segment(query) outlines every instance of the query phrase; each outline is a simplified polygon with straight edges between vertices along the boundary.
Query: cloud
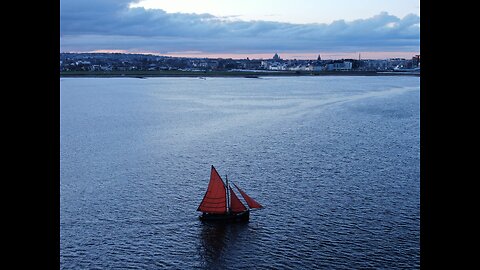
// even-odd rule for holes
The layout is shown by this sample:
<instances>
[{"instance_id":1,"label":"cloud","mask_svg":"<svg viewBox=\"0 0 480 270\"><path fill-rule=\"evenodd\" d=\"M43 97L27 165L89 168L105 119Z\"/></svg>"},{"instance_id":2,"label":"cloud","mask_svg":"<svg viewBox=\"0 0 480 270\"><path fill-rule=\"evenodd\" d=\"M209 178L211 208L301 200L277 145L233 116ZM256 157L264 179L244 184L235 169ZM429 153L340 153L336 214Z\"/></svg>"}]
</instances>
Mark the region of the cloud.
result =
<instances>
[{"instance_id":1,"label":"cloud","mask_svg":"<svg viewBox=\"0 0 480 270\"><path fill-rule=\"evenodd\" d=\"M297 24L268 21L234 21L208 14L168 13L158 9L129 8L130 0L62 0L60 6L60 47L62 51L84 51L108 49L114 50L145 51L161 53L179 51L196 51L224 53L239 53L285 51L419 51L420 18L413 14L400 18L384 12L370 18L351 21L338 20L328 24Z\"/></svg>"}]
</instances>

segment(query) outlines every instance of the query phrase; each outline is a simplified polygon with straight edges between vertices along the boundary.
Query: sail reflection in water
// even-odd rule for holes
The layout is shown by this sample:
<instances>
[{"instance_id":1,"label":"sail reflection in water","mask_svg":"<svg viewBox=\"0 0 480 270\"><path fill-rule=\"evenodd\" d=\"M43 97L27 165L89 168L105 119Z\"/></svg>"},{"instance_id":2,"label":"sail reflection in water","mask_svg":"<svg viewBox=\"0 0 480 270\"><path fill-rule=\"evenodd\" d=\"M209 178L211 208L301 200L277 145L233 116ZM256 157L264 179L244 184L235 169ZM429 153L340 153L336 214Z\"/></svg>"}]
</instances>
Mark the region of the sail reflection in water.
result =
<instances>
[{"instance_id":1,"label":"sail reflection in water","mask_svg":"<svg viewBox=\"0 0 480 270\"><path fill-rule=\"evenodd\" d=\"M217 222L213 223L203 223L201 228L199 240L200 242L198 247L202 265L200 266L206 269L228 269L229 254L235 252L235 248L242 240L242 235L248 235L248 223L232 223Z\"/></svg>"}]
</instances>

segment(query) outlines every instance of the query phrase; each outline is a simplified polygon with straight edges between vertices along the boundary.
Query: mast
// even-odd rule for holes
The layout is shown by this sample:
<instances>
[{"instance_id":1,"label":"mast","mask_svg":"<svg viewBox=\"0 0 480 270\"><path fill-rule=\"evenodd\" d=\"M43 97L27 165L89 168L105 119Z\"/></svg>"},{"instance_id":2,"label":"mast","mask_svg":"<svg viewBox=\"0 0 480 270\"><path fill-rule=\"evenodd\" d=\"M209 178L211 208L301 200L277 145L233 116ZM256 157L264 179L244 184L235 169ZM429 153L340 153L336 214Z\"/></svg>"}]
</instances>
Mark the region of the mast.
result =
<instances>
[{"instance_id":1,"label":"mast","mask_svg":"<svg viewBox=\"0 0 480 270\"><path fill-rule=\"evenodd\" d=\"M230 186L229 188L228 178L226 174L225 178L226 176L226 200L227 210L227 214L230 213L230 199L229 192Z\"/></svg>"}]
</instances>

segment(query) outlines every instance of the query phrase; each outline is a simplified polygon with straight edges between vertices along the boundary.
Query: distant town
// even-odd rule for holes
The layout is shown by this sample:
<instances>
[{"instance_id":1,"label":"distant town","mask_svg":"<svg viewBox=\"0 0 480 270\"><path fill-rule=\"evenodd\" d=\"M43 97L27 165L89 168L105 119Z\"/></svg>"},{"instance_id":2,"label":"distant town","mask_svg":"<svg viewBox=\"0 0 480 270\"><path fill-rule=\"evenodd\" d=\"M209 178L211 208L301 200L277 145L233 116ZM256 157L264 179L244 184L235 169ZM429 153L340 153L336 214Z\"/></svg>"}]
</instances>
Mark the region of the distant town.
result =
<instances>
[{"instance_id":1,"label":"distant town","mask_svg":"<svg viewBox=\"0 0 480 270\"><path fill-rule=\"evenodd\" d=\"M411 59L397 58L392 58L379 60L375 59L361 59L359 54L359 59L323 60L319 54L317 59L309 60L283 59L276 52L271 59L248 59L198 58L174 57L145 54L107 53L60 53L60 74L72 74L77 73L86 74L90 72L98 74L105 73L132 72L149 72L172 71L199 72L205 73L210 72L275 72L304 73L309 72L322 73L347 71L370 72L401 72L420 73L420 55L414 55Z\"/></svg>"}]
</instances>

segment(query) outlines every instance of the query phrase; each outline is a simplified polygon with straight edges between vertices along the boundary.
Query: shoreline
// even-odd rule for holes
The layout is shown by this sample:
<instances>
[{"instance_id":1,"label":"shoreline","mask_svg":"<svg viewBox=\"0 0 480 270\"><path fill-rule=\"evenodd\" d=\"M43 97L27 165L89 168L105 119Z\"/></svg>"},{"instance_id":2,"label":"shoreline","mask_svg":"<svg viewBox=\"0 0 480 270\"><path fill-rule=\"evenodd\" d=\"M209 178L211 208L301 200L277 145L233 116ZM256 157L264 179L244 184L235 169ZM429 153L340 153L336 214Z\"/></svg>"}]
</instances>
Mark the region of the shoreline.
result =
<instances>
[{"instance_id":1,"label":"shoreline","mask_svg":"<svg viewBox=\"0 0 480 270\"><path fill-rule=\"evenodd\" d=\"M80 71L60 72L60 77L103 77L107 78L114 77L139 78L158 77L198 77L202 78L211 77L225 77L256 78L267 77L290 76L420 76L420 73L404 72L390 72L368 71L275 71L271 72L233 71L215 71L211 72L195 71L180 71L176 70L174 71L111 71L107 72L97 71Z\"/></svg>"}]
</instances>

